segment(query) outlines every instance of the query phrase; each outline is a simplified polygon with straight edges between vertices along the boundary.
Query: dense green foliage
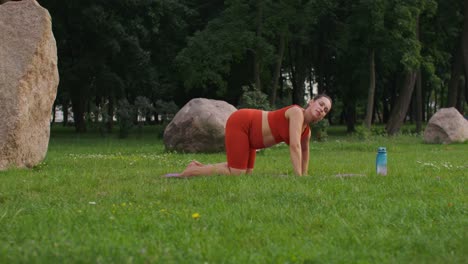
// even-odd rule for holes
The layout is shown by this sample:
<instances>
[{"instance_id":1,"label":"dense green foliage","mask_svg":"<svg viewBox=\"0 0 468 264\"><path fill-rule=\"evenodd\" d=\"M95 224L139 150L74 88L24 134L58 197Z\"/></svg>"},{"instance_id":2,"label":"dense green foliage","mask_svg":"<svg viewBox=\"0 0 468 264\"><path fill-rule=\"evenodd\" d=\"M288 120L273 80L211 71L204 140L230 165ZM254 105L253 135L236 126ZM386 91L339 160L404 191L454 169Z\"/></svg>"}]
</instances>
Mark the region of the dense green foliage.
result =
<instances>
[{"instance_id":1,"label":"dense green foliage","mask_svg":"<svg viewBox=\"0 0 468 264\"><path fill-rule=\"evenodd\" d=\"M53 129L48 155L42 164L30 170L16 169L0 172L0 263L11 263L208 263L463 263L468 257L467 216L467 175L466 144L432 145L422 144L420 136L410 135L388 138L374 135L364 141L357 137L336 135L345 133L345 128L330 127L328 142L311 143L311 176L293 177L287 147L283 145L265 150L258 155L254 174L240 177L226 176L201 177L194 179L168 179L159 177L165 173L179 171L193 158L206 163L224 160L224 154L185 154L165 152L161 140L154 136L156 127L152 127L141 139L132 133L128 140L119 140L117 136L102 138L99 133L74 134L70 128ZM387 146L389 162L389 176L375 176L375 155L378 146ZM350 173L363 175L354 177L338 176Z\"/></svg>"},{"instance_id":2,"label":"dense green foliage","mask_svg":"<svg viewBox=\"0 0 468 264\"><path fill-rule=\"evenodd\" d=\"M94 108L114 117L118 100L125 99L132 105L138 96L144 96L154 105L158 99L163 102L175 101L180 107L193 97L205 97L225 100L234 105L239 105L244 86L253 86L268 96L269 103L273 108L292 103L303 105L305 95L313 93L312 86L320 92L327 92L336 102L329 118L330 124L346 123L348 131L353 131L367 113L367 127L371 123L388 124L387 131L391 134L398 131L406 118L420 123L426 120L440 107L455 106L464 114L466 106L468 84L464 81L463 66L468 58L467 47L462 41L468 41L468 28L464 27L464 6L468 6L468 0L397 0L393 1L291 0L165 0L73 1L39 0L50 11L59 54L60 86L56 104L66 109L72 105L76 130L85 132L89 114ZM106 128L112 129L112 118Z\"/></svg>"}]
</instances>

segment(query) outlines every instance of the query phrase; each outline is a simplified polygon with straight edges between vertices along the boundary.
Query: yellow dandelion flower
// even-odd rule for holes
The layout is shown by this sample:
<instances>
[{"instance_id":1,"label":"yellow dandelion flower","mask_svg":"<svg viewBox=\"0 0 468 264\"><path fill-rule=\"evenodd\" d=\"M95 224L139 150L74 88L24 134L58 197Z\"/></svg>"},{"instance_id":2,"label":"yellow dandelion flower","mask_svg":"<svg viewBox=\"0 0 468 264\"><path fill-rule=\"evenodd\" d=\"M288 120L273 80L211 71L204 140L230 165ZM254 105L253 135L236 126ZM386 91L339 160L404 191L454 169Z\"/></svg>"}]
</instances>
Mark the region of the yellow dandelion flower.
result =
<instances>
[{"instance_id":1,"label":"yellow dandelion flower","mask_svg":"<svg viewBox=\"0 0 468 264\"><path fill-rule=\"evenodd\" d=\"M200 218L200 214L198 213L193 213L192 216L193 219L199 219Z\"/></svg>"}]
</instances>

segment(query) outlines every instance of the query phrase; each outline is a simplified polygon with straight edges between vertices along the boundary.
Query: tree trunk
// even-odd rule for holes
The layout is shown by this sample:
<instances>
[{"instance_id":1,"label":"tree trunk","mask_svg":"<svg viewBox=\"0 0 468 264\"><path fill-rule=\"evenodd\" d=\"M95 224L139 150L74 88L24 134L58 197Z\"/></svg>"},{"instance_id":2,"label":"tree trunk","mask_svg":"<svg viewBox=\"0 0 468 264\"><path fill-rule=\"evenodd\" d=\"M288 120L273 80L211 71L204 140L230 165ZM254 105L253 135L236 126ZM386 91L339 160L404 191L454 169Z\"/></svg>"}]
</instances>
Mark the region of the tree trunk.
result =
<instances>
[{"instance_id":1,"label":"tree trunk","mask_svg":"<svg viewBox=\"0 0 468 264\"><path fill-rule=\"evenodd\" d=\"M427 94L427 86L425 84L423 79L421 79L421 89L422 107L422 122L424 122L426 121L427 111L427 100L426 102Z\"/></svg>"},{"instance_id":2,"label":"tree trunk","mask_svg":"<svg viewBox=\"0 0 468 264\"><path fill-rule=\"evenodd\" d=\"M107 112L108 110L107 116L108 120L107 121L106 128L108 133L112 133L113 125L114 107L114 98L113 96L109 96L109 100L108 107ZM157 118L157 114L156 117L156 121L158 121Z\"/></svg>"},{"instance_id":3,"label":"tree trunk","mask_svg":"<svg viewBox=\"0 0 468 264\"><path fill-rule=\"evenodd\" d=\"M63 125L64 127L68 125L68 113L69 103L68 98L67 100L63 100L62 103L63 120Z\"/></svg>"},{"instance_id":4,"label":"tree trunk","mask_svg":"<svg viewBox=\"0 0 468 264\"><path fill-rule=\"evenodd\" d=\"M254 54L254 72L255 84L256 88L260 91L262 91L261 77L261 52L260 47L258 43L262 35L263 11L263 5L262 0L257 0L257 11L256 24L257 22L256 34L257 42Z\"/></svg>"},{"instance_id":5,"label":"tree trunk","mask_svg":"<svg viewBox=\"0 0 468 264\"><path fill-rule=\"evenodd\" d=\"M414 88L416 78L416 74L413 70L413 72L407 72L405 80L400 90L400 92L395 105L392 108L388 122L386 126L386 130L389 135L393 135L397 133L400 129L403 123L406 116L411 99Z\"/></svg>"},{"instance_id":6,"label":"tree trunk","mask_svg":"<svg viewBox=\"0 0 468 264\"><path fill-rule=\"evenodd\" d=\"M319 95L326 92L330 93L327 88L330 87L328 76L329 75L326 69L327 67L327 62L329 63L327 54L329 53L327 45L327 38L322 31L320 31L316 45L316 55L318 63L314 69L316 78L317 86L317 91Z\"/></svg>"},{"instance_id":7,"label":"tree trunk","mask_svg":"<svg viewBox=\"0 0 468 264\"><path fill-rule=\"evenodd\" d=\"M76 94L72 94L72 106L74 122L76 132L81 133L87 132L86 131L86 125L84 117L86 105L86 102L84 98L81 94L76 92L77 88L76 88L71 92Z\"/></svg>"},{"instance_id":8,"label":"tree trunk","mask_svg":"<svg viewBox=\"0 0 468 264\"><path fill-rule=\"evenodd\" d=\"M305 80L304 76L300 74L296 74L296 78L294 81L293 88L292 103L295 104L302 106L304 105L304 95L305 87L304 80Z\"/></svg>"},{"instance_id":9,"label":"tree trunk","mask_svg":"<svg viewBox=\"0 0 468 264\"><path fill-rule=\"evenodd\" d=\"M51 124L54 124L55 122L56 116L57 100L54 100L53 106L52 109L52 117Z\"/></svg>"},{"instance_id":10,"label":"tree trunk","mask_svg":"<svg viewBox=\"0 0 468 264\"><path fill-rule=\"evenodd\" d=\"M446 98L444 97L445 95L445 91L443 89L439 89L440 94L439 98L440 98L439 108L442 108L446 103L446 99L445 101ZM438 108L436 108L436 112L437 110Z\"/></svg>"},{"instance_id":11,"label":"tree trunk","mask_svg":"<svg viewBox=\"0 0 468 264\"><path fill-rule=\"evenodd\" d=\"M422 129L422 114L423 110L422 95L422 89L421 80L422 82L421 70L418 70L416 80L416 92L415 96L416 112L416 133L420 133Z\"/></svg>"},{"instance_id":12,"label":"tree trunk","mask_svg":"<svg viewBox=\"0 0 468 264\"><path fill-rule=\"evenodd\" d=\"M467 103L468 105L468 79L465 78L464 82L465 84L464 83L465 91L465 103Z\"/></svg>"},{"instance_id":13,"label":"tree trunk","mask_svg":"<svg viewBox=\"0 0 468 264\"><path fill-rule=\"evenodd\" d=\"M293 87L292 96L292 103L302 106L304 103L304 94L305 86L304 81L307 76L307 70L303 62L305 58L304 59L303 45L297 44L295 49L295 53L291 52L291 48L289 48L290 67L291 71L291 82Z\"/></svg>"},{"instance_id":14,"label":"tree trunk","mask_svg":"<svg viewBox=\"0 0 468 264\"><path fill-rule=\"evenodd\" d=\"M415 102L416 114L415 112L416 129L416 133L420 133L422 128L422 93L421 88L422 90L421 83L421 77L422 79L421 73L421 69L418 69L416 79L416 87ZM420 28L420 20L418 16L418 18L416 28L417 37L420 42L421 42Z\"/></svg>"},{"instance_id":15,"label":"tree trunk","mask_svg":"<svg viewBox=\"0 0 468 264\"><path fill-rule=\"evenodd\" d=\"M409 106L407 115L407 119L408 117L410 122L412 125L416 119L416 94L415 96L416 91L415 90L412 96L412 99ZM416 81L417 79L417 74L416 76Z\"/></svg>"},{"instance_id":16,"label":"tree trunk","mask_svg":"<svg viewBox=\"0 0 468 264\"><path fill-rule=\"evenodd\" d=\"M385 90L384 93L382 96L382 123L387 123L389 118L390 112L390 108L389 104L390 104L388 99L385 95ZM386 89L385 87L384 89Z\"/></svg>"},{"instance_id":17,"label":"tree trunk","mask_svg":"<svg viewBox=\"0 0 468 264\"><path fill-rule=\"evenodd\" d=\"M315 94L314 96L314 88L313 75L313 71L311 67L310 69L308 69L309 88L309 93L311 98L314 98Z\"/></svg>"},{"instance_id":18,"label":"tree trunk","mask_svg":"<svg viewBox=\"0 0 468 264\"><path fill-rule=\"evenodd\" d=\"M465 93L466 91L465 99L468 104L468 0L464 0L464 23L462 36L463 50L464 65L465 75Z\"/></svg>"},{"instance_id":19,"label":"tree trunk","mask_svg":"<svg viewBox=\"0 0 468 264\"><path fill-rule=\"evenodd\" d=\"M280 39L279 44L277 58L276 56L275 70L273 76L270 95L270 103L271 107L274 107L275 105L277 95L278 85L279 80L281 72L282 62L284 54L285 46L285 34L283 31L280 35Z\"/></svg>"},{"instance_id":20,"label":"tree trunk","mask_svg":"<svg viewBox=\"0 0 468 264\"><path fill-rule=\"evenodd\" d=\"M305 81L307 77L308 68L306 64L306 49L304 45L300 44L299 45L298 50L300 50L299 56L297 57L296 64L297 69L296 70L296 89L292 92L294 93L293 98L295 104L302 106L304 105L305 95Z\"/></svg>"},{"instance_id":21,"label":"tree trunk","mask_svg":"<svg viewBox=\"0 0 468 264\"><path fill-rule=\"evenodd\" d=\"M464 103L466 98L464 98L465 96L464 90L466 86L464 80L460 78L458 88L459 86L458 96L456 106L455 106L460 113L464 114Z\"/></svg>"},{"instance_id":22,"label":"tree trunk","mask_svg":"<svg viewBox=\"0 0 468 264\"><path fill-rule=\"evenodd\" d=\"M436 93L432 90L436 90L431 86L424 85L426 86L423 86L430 89L425 90L425 121L428 121L432 115L433 114L433 110L431 106L431 99L433 92Z\"/></svg>"},{"instance_id":23,"label":"tree trunk","mask_svg":"<svg viewBox=\"0 0 468 264\"><path fill-rule=\"evenodd\" d=\"M385 125L388 121L390 116L390 111L395 103L396 99L396 85L398 77L397 74L392 74L394 75L390 76L390 80L387 81L384 86L384 91L383 91L381 100L382 104L382 121Z\"/></svg>"},{"instance_id":24,"label":"tree trunk","mask_svg":"<svg viewBox=\"0 0 468 264\"><path fill-rule=\"evenodd\" d=\"M372 120L373 109L374 105L375 87L375 53L374 49L370 49L369 63L370 77L369 82L368 97L366 115L364 123L364 124L369 130L371 128Z\"/></svg>"},{"instance_id":25,"label":"tree trunk","mask_svg":"<svg viewBox=\"0 0 468 264\"><path fill-rule=\"evenodd\" d=\"M459 83L460 75L462 72L463 55L462 50L462 43L456 50L455 54L453 54L453 63L452 65L451 76L448 87L447 106L448 107L453 107L456 105L458 94L458 87Z\"/></svg>"},{"instance_id":26,"label":"tree trunk","mask_svg":"<svg viewBox=\"0 0 468 264\"><path fill-rule=\"evenodd\" d=\"M345 120L347 127L347 133L351 133L355 131L356 112L356 107L355 102L350 102L347 102L345 108Z\"/></svg>"},{"instance_id":27,"label":"tree trunk","mask_svg":"<svg viewBox=\"0 0 468 264\"><path fill-rule=\"evenodd\" d=\"M404 121L407 114L409 105L410 103L419 69L416 71L411 69L406 75L403 86L401 87L396 103L393 107L390 116L389 120L386 126L386 130L389 135L393 135L397 133L400 129ZM416 19L416 38L420 43L420 33L419 35L420 22L419 15Z\"/></svg>"}]
</instances>

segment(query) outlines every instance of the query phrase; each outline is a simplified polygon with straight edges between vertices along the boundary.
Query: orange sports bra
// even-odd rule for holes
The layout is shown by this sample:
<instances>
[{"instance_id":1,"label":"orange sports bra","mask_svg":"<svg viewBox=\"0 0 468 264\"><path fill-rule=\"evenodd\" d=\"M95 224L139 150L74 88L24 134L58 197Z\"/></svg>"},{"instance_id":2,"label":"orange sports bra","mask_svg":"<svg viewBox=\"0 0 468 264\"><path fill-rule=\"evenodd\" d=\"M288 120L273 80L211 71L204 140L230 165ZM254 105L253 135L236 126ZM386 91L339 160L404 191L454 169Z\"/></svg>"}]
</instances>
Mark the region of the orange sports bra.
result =
<instances>
[{"instance_id":1,"label":"orange sports bra","mask_svg":"<svg viewBox=\"0 0 468 264\"><path fill-rule=\"evenodd\" d=\"M283 142L289 145L290 138L289 137L289 120L285 116L285 112L290 108L298 105L292 105L273 111L268 112L268 121L271 131L276 143ZM311 128L307 125L301 135L301 140L307 137Z\"/></svg>"}]
</instances>

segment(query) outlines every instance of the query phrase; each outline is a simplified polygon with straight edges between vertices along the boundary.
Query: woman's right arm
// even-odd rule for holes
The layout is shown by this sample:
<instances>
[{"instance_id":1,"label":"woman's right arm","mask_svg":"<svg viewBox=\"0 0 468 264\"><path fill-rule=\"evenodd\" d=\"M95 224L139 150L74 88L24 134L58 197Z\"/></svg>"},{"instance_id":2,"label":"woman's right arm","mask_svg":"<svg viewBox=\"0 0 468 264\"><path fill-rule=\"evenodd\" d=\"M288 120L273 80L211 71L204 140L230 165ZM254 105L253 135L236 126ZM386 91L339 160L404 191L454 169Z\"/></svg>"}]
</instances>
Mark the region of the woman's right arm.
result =
<instances>
[{"instance_id":1,"label":"woman's right arm","mask_svg":"<svg viewBox=\"0 0 468 264\"><path fill-rule=\"evenodd\" d=\"M303 172L302 165L302 155L301 140L301 136L302 128L304 120L303 111L298 107L292 107L285 112L286 116L289 120L289 147L291 160L295 174L301 177Z\"/></svg>"},{"instance_id":2,"label":"woman's right arm","mask_svg":"<svg viewBox=\"0 0 468 264\"><path fill-rule=\"evenodd\" d=\"M308 175L309 159L309 145L311 136L311 132L309 128L309 133L301 140L302 158L302 175Z\"/></svg>"}]
</instances>

